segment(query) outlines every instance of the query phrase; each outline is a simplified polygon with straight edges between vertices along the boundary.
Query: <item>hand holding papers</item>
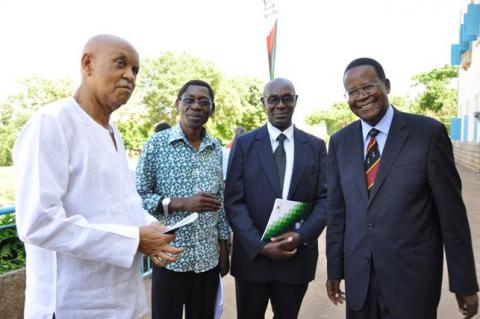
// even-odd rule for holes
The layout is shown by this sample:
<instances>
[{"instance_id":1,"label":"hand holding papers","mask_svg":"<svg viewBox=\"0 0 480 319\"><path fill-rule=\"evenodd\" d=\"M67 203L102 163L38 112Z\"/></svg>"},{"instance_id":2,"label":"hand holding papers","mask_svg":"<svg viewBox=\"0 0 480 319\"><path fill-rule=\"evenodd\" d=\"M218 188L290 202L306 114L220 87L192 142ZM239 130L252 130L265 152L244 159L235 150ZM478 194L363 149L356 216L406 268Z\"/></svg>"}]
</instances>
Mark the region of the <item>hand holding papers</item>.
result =
<instances>
[{"instance_id":1,"label":"hand holding papers","mask_svg":"<svg viewBox=\"0 0 480 319\"><path fill-rule=\"evenodd\" d=\"M173 225L169 226L166 226L166 230L163 232L166 234L171 234L175 233L177 229L181 227L189 224L193 222L198 219L198 213L193 213L191 214L190 214L186 217Z\"/></svg>"},{"instance_id":2,"label":"hand holding papers","mask_svg":"<svg viewBox=\"0 0 480 319\"><path fill-rule=\"evenodd\" d=\"M262 241L266 241L273 237L278 235L290 229L304 216L305 212L309 205L308 203L293 201L286 200L277 198L274 203L273 207L272 212L264 232L261 238Z\"/></svg>"}]
</instances>

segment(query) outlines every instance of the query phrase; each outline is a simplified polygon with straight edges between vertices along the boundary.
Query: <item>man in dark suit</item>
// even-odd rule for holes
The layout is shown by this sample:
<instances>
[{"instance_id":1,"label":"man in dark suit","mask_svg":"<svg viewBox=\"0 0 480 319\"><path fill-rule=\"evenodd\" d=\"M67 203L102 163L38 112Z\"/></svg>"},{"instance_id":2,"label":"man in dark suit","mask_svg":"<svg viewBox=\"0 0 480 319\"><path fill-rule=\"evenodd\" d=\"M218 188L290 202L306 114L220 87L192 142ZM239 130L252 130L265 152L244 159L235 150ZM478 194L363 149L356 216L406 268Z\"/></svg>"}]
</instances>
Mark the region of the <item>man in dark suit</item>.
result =
<instances>
[{"instance_id":1,"label":"man in dark suit","mask_svg":"<svg viewBox=\"0 0 480 319\"><path fill-rule=\"evenodd\" d=\"M451 144L445 126L432 118L400 112L389 104L390 83L379 63L369 57L353 60L347 67L344 74L344 83L350 108L360 119L344 128L330 138L328 165L327 263L328 267L327 294L334 304L343 302L343 294L340 290L340 280L345 279L347 308L347 319L395 318L400 319L435 319L441 291L444 247L448 266L450 289L456 296L460 310L467 319L476 314L478 306L478 288L468 220L461 194L461 183L454 161Z\"/></svg>"},{"instance_id":2,"label":"man in dark suit","mask_svg":"<svg viewBox=\"0 0 480 319\"><path fill-rule=\"evenodd\" d=\"M237 137L232 150L226 182L225 205L227 216L234 233L231 272L235 279L238 318L253 319L264 317L269 298L276 318L297 318L299 310L309 282L314 279L318 255L317 240L326 223L326 149L323 141L294 127L292 123L292 117L297 101L297 96L293 84L287 79L277 78L267 84L261 99L268 116L268 123L260 128ZM276 198L310 203L311 208L302 223L298 223L290 230L281 234L267 242L261 240Z\"/></svg>"}]
</instances>

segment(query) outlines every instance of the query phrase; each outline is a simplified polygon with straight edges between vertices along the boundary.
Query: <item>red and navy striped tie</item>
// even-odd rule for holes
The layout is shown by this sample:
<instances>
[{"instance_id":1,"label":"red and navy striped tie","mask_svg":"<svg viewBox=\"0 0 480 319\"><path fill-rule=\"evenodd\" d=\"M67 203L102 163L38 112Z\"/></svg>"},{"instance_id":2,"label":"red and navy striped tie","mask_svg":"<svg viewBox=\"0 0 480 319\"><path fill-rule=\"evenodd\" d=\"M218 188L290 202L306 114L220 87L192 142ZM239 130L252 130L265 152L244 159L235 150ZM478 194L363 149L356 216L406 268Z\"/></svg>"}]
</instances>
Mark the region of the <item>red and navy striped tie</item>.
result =
<instances>
[{"instance_id":1,"label":"red and navy striped tie","mask_svg":"<svg viewBox=\"0 0 480 319\"><path fill-rule=\"evenodd\" d=\"M377 142L375 137L379 132L379 130L372 128L369 133L370 138L367 147L365 162L365 170L366 180L368 193L370 196L370 192L373 187L379 166L381 157Z\"/></svg>"}]
</instances>

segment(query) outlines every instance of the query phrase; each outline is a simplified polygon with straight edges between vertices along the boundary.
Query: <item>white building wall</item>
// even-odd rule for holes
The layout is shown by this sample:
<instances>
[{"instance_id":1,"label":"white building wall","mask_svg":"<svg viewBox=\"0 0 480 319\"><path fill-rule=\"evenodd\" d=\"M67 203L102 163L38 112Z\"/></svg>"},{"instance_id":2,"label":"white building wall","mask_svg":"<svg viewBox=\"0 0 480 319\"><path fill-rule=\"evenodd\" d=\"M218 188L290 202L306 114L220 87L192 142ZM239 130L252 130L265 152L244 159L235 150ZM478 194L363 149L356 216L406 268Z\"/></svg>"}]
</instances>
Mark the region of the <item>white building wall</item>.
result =
<instances>
[{"instance_id":1,"label":"white building wall","mask_svg":"<svg viewBox=\"0 0 480 319\"><path fill-rule=\"evenodd\" d=\"M458 117L462 119L461 136L461 141L480 142L480 120L474 116L475 112L480 112L480 38L471 43L471 49L464 54L459 67L458 90ZM465 11L466 12L468 3L479 3L480 1L463 1L462 16ZM465 125L469 126L466 133L465 131Z\"/></svg>"}]
</instances>

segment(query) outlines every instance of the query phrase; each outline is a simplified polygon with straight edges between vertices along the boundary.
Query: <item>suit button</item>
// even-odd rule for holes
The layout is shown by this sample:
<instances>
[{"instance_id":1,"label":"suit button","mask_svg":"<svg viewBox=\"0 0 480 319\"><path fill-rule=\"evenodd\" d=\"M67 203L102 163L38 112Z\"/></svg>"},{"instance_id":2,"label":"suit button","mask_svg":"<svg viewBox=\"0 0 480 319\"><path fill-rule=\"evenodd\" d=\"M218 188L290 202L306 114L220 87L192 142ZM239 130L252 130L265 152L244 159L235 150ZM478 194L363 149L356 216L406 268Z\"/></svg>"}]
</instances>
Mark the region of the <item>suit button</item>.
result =
<instances>
[{"instance_id":1,"label":"suit button","mask_svg":"<svg viewBox=\"0 0 480 319\"><path fill-rule=\"evenodd\" d=\"M371 221L369 224L368 222L368 227L371 228L373 228L373 224Z\"/></svg>"}]
</instances>

